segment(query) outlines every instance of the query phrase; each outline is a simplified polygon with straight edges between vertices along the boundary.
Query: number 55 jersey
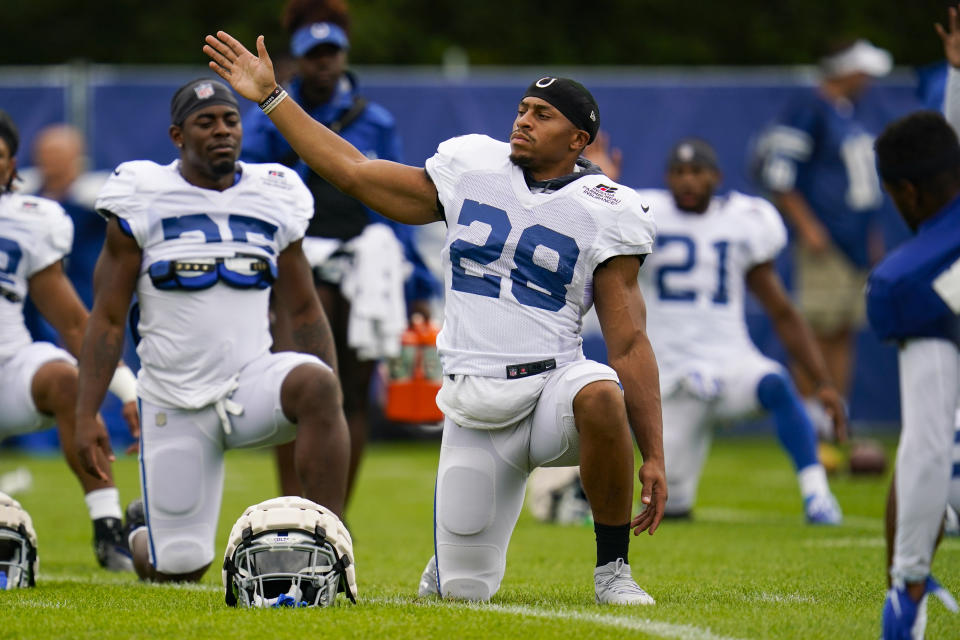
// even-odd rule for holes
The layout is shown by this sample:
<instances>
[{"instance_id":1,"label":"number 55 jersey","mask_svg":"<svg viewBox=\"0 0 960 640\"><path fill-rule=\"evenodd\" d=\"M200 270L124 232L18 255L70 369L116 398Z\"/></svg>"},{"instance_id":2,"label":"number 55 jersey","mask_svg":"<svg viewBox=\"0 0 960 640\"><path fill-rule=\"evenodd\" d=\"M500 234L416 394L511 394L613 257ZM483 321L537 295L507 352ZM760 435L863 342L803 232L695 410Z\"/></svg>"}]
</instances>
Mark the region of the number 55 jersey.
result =
<instances>
[{"instance_id":1,"label":"number 55 jersey","mask_svg":"<svg viewBox=\"0 0 960 640\"><path fill-rule=\"evenodd\" d=\"M225 397L233 390L239 370L269 350L271 343L268 321L269 289L277 274L277 257L291 243L301 238L313 213L313 198L296 173L282 165L237 163L236 184L223 191L196 187L181 176L178 161L164 166L144 160L120 164L104 186L95 205L99 213L116 215L122 230L134 239L143 253L136 290L139 307L138 332L141 336L137 351L143 365L138 376L138 394L155 405L198 410Z\"/></svg>"},{"instance_id":2,"label":"number 55 jersey","mask_svg":"<svg viewBox=\"0 0 960 640\"><path fill-rule=\"evenodd\" d=\"M662 389L668 391L681 379L694 373L721 375L750 355L760 355L749 336L745 319L745 275L755 266L773 260L786 245L786 230L778 212L765 200L735 192L713 198L704 213L678 210L670 191L650 189L637 192L656 211L659 231L655 251L640 273L640 285L646 301L648 331L660 368Z\"/></svg>"},{"instance_id":3,"label":"number 55 jersey","mask_svg":"<svg viewBox=\"0 0 960 640\"><path fill-rule=\"evenodd\" d=\"M656 231L653 217L631 189L616 184L600 173L589 172L549 192L532 192L521 169L510 161L510 145L481 135L468 135L443 142L425 168L436 186L448 226L442 257L445 285L445 318L437 343L444 373L500 378L519 377L582 359L582 317L592 304L593 273L597 266L617 255L644 255L651 251Z\"/></svg>"}]
</instances>

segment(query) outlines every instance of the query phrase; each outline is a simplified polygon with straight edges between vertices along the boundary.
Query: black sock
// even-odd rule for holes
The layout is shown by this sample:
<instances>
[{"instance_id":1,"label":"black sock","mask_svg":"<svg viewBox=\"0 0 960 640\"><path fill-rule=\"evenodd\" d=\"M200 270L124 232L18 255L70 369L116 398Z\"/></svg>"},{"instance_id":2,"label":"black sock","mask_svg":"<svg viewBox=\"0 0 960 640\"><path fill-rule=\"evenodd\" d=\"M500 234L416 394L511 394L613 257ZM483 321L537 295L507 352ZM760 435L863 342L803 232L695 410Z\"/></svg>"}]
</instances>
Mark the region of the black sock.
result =
<instances>
[{"instance_id":1,"label":"black sock","mask_svg":"<svg viewBox=\"0 0 960 640\"><path fill-rule=\"evenodd\" d=\"M629 523L622 525L605 525L595 522L594 526L597 548L597 567L605 565L622 557L625 564L629 564L628 559L629 537L630 527Z\"/></svg>"}]
</instances>

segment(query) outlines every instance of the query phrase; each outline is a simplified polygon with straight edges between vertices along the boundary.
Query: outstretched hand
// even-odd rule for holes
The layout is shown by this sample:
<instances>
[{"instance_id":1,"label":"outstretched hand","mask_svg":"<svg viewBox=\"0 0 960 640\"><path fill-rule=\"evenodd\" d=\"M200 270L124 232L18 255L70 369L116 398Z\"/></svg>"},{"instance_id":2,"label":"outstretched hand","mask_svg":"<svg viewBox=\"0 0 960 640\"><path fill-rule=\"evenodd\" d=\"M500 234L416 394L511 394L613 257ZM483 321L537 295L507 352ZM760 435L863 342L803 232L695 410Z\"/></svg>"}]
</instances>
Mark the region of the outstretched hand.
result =
<instances>
[{"instance_id":1,"label":"outstretched hand","mask_svg":"<svg viewBox=\"0 0 960 640\"><path fill-rule=\"evenodd\" d=\"M277 85L273 65L264 43L264 36L258 36L256 43L258 56L255 56L237 40L224 31L218 31L216 36L206 35L203 52L211 58L209 67L223 78L242 96L258 103L267 98Z\"/></svg>"},{"instance_id":2,"label":"outstretched hand","mask_svg":"<svg viewBox=\"0 0 960 640\"><path fill-rule=\"evenodd\" d=\"M948 7L948 12L947 29L937 22L934 26L936 31L940 37L944 47L944 54L950 65L956 68L960 68L960 16L958 16L958 9L960 9L960 5L957 7Z\"/></svg>"},{"instance_id":3,"label":"outstretched hand","mask_svg":"<svg viewBox=\"0 0 960 640\"><path fill-rule=\"evenodd\" d=\"M641 496L641 502L644 506L643 511L632 520L630 524L634 531L634 535L638 535L647 529L652 536L658 527L663 517L667 496L667 485L663 463L652 460L644 462L639 471L639 478L642 485Z\"/></svg>"}]
</instances>

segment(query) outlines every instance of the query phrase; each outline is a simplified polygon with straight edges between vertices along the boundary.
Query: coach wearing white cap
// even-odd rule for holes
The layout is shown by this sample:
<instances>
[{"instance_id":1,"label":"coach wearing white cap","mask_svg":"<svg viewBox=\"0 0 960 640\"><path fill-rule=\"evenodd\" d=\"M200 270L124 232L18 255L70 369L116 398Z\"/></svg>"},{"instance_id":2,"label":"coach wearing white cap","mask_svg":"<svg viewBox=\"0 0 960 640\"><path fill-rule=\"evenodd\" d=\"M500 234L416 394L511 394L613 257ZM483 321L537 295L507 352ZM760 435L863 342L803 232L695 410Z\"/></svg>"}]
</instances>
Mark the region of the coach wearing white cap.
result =
<instances>
[{"instance_id":1,"label":"coach wearing white cap","mask_svg":"<svg viewBox=\"0 0 960 640\"><path fill-rule=\"evenodd\" d=\"M847 397L850 385L855 333L864 320L863 292L869 267L879 259L882 249L877 218L884 201L875 166L873 146L874 134L858 119L857 102L873 78L887 75L892 67L891 54L863 39L841 44L820 60L821 80L818 87L792 101L780 115L776 123L761 136L756 147L759 178L782 213L794 235L799 307L815 334L837 389ZM814 394L814 384L798 374L797 383L806 397ZM813 415L824 412L811 404Z\"/></svg>"}]
</instances>

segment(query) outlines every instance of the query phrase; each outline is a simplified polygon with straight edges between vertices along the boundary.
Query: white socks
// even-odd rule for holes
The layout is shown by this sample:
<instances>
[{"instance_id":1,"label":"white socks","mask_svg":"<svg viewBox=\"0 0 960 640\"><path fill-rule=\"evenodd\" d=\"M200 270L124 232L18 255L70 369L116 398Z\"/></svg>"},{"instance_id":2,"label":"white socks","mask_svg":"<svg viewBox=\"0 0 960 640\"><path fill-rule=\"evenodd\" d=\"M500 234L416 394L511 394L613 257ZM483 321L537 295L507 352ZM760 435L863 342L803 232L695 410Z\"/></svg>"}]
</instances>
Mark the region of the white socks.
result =
<instances>
[{"instance_id":1,"label":"white socks","mask_svg":"<svg viewBox=\"0 0 960 640\"><path fill-rule=\"evenodd\" d=\"M95 520L107 517L122 519L122 513L119 501L119 492L117 488L112 487L91 491L85 495L85 500L91 520Z\"/></svg>"},{"instance_id":2,"label":"white socks","mask_svg":"<svg viewBox=\"0 0 960 640\"><path fill-rule=\"evenodd\" d=\"M801 494L804 498L811 495L822 495L829 494L830 492L825 469L820 463L809 465L797 473L798 481L800 486Z\"/></svg>"}]
</instances>

